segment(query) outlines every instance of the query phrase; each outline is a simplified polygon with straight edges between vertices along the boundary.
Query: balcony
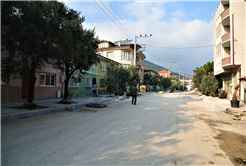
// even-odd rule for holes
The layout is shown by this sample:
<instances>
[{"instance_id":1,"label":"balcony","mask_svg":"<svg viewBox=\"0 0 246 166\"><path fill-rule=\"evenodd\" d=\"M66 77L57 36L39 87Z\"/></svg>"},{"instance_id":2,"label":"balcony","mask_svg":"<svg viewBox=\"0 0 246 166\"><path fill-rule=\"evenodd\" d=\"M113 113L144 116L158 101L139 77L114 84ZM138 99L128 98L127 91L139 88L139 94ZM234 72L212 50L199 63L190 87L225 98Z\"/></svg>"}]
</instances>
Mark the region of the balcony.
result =
<instances>
[{"instance_id":1,"label":"balcony","mask_svg":"<svg viewBox=\"0 0 246 166\"><path fill-rule=\"evenodd\" d=\"M224 10L222 14L221 15L221 19L222 21L221 22L223 26L227 26L230 25L230 8L229 8L225 10Z\"/></svg>"},{"instance_id":2,"label":"balcony","mask_svg":"<svg viewBox=\"0 0 246 166\"><path fill-rule=\"evenodd\" d=\"M231 66L231 57L227 57L223 59L222 60L222 67L226 67Z\"/></svg>"},{"instance_id":3,"label":"balcony","mask_svg":"<svg viewBox=\"0 0 246 166\"><path fill-rule=\"evenodd\" d=\"M230 33L226 33L226 34L222 36L222 46L225 47L230 47Z\"/></svg>"},{"instance_id":4,"label":"balcony","mask_svg":"<svg viewBox=\"0 0 246 166\"><path fill-rule=\"evenodd\" d=\"M140 61L136 61L136 65L140 67L141 66L141 62Z\"/></svg>"}]
</instances>

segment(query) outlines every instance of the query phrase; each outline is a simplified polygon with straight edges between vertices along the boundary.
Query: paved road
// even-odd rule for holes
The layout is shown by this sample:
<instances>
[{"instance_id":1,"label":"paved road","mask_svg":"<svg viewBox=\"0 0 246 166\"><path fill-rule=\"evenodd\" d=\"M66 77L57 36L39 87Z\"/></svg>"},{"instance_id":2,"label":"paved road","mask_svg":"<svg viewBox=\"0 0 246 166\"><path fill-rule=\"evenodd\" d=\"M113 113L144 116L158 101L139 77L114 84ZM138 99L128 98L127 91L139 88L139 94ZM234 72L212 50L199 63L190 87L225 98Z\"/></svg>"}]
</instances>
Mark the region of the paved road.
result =
<instances>
[{"instance_id":1,"label":"paved road","mask_svg":"<svg viewBox=\"0 0 246 166\"><path fill-rule=\"evenodd\" d=\"M232 165L231 161L225 156L223 151L219 149L218 143L213 138L214 133L211 128L195 115L196 105L190 106L190 102L196 103L200 106L206 103L201 99L195 99L190 96L178 94L165 94L147 93L138 98L137 105L132 105L130 100L118 101L111 101L108 107L100 109L96 112L90 111L72 112L58 112L2 124L2 165L63 165L207 165L211 164L226 165Z\"/></svg>"}]
</instances>

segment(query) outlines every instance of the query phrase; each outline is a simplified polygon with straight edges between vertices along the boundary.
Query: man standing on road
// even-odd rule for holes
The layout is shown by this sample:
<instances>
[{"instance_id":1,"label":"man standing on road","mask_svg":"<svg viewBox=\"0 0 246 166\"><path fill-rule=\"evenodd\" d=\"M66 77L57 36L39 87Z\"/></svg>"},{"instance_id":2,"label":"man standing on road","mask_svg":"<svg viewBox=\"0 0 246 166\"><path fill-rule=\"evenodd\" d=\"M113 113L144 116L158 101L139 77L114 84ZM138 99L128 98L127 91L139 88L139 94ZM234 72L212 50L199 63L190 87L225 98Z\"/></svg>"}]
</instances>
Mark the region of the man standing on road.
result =
<instances>
[{"instance_id":1,"label":"man standing on road","mask_svg":"<svg viewBox=\"0 0 246 166\"><path fill-rule=\"evenodd\" d=\"M136 105L137 97L137 90L136 86L134 86L131 88L132 100L132 104Z\"/></svg>"},{"instance_id":2,"label":"man standing on road","mask_svg":"<svg viewBox=\"0 0 246 166\"><path fill-rule=\"evenodd\" d=\"M97 83L93 84L92 91L93 89L93 97L97 97L97 84L95 84Z\"/></svg>"}]
</instances>

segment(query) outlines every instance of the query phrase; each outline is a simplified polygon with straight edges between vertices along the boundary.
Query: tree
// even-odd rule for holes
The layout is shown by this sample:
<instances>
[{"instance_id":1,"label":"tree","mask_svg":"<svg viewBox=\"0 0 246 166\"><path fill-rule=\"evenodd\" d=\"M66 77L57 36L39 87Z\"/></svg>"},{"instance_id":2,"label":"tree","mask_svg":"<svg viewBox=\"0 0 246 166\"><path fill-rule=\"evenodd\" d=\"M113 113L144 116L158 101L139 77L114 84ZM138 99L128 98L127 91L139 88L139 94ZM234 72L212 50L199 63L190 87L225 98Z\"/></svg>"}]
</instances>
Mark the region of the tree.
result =
<instances>
[{"instance_id":1,"label":"tree","mask_svg":"<svg viewBox=\"0 0 246 166\"><path fill-rule=\"evenodd\" d=\"M209 75L204 75L201 82L200 87L200 88L204 94L212 96L214 96L215 93L218 87L218 83L217 79L213 76L213 72L211 73L207 74Z\"/></svg>"},{"instance_id":2,"label":"tree","mask_svg":"<svg viewBox=\"0 0 246 166\"><path fill-rule=\"evenodd\" d=\"M213 61L211 62L207 62L207 64L204 64L202 68L205 70L205 74L208 75L209 72L213 72L214 70L214 62Z\"/></svg>"},{"instance_id":3,"label":"tree","mask_svg":"<svg viewBox=\"0 0 246 166\"><path fill-rule=\"evenodd\" d=\"M152 77L150 73L145 73L144 76L144 84L146 85L146 89L149 89L147 90L151 89L149 87Z\"/></svg>"},{"instance_id":4,"label":"tree","mask_svg":"<svg viewBox=\"0 0 246 166\"><path fill-rule=\"evenodd\" d=\"M195 68L197 69L193 70L194 73L192 81L193 83L193 88L198 88L199 92L201 90L200 86L202 79L205 74L205 70L202 68Z\"/></svg>"},{"instance_id":5,"label":"tree","mask_svg":"<svg viewBox=\"0 0 246 166\"><path fill-rule=\"evenodd\" d=\"M108 64L107 67L107 74L104 78L105 80L105 84L107 88L107 91L110 92L110 96L111 96L111 92L112 93L118 89L119 87L119 83L120 83L119 79L117 79L119 76L119 68L116 66L115 66L112 62Z\"/></svg>"},{"instance_id":6,"label":"tree","mask_svg":"<svg viewBox=\"0 0 246 166\"><path fill-rule=\"evenodd\" d=\"M157 90L157 85L159 84L160 80L159 76L158 75L154 75L151 80L150 84L154 86L154 90Z\"/></svg>"},{"instance_id":7,"label":"tree","mask_svg":"<svg viewBox=\"0 0 246 166\"><path fill-rule=\"evenodd\" d=\"M2 16L2 29L6 28L7 33L4 34L5 47L4 50L6 50L9 56L3 59L2 60L2 64L8 73L13 78L21 78L26 80L30 80L29 89L29 93L28 97L27 102L22 105L23 108L29 108L31 109L36 107L36 104L33 103L34 95L34 87L36 80L35 73L58 54L57 48L53 46L59 40L57 37L60 30L60 26L62 22L62 15L64 14L65 8L64 4L59 2L49 1L26 1L22 2L1 2Z\"/></svg>"},{"instance_id":8,"label":"tree","mask_svg":"<svg viewBox=\"0 0 246 166\"><path fill-rule=\"evenodd\" d=\"M171 84L170 88L173 89L175 89L177 86L177 81L175 80L171 80Z\"/></svg>"},{"instance_id":9,"label":"tree","mask_svg":"<svg viewBox=\"0 0 246 166\"><path fill-rule=\"evenodd\" d=\"M165 89L171 86L171 80L168 76L168 78L163 77L161 81L162 81L162 85L164 89Z\"/></svg>"},{"instance_id":10,"label":"tree","mask_svg":"<svg viewBox=\"0 0 246 166\"><path fill-rule=\"evenodd\" d=\"M126 84L129 80L130 74L128 70L121 65L117 68L119 68L118 78L119 82L119 90L122 91L126 91Z\"/></svg>"},{"instance_id":11,"label":"tree","mask_svg":"<svg viewBox=\"0 0 246 166\"><path fill-rule=\"evenodd\" d=\"M92 65L96 65L100 62L96 54L99 42L98 37L95 37L95 30L85 29L83 28L82 24L85 20L85 17L80 16L81 13L73 10L74 9L68 9L66 13L63 17L64 19L60 29L61 29L59 35L60 39L56 46L59 51L60 51L54 63L55 68L59 69L63 72L65 72L66 78L64 81L65 87L64 99L61 100L60 103L71 103L71 101L67 100L68 94L68 86L69 80L75 71L79 71L79 76L80 78L90 69Z\"/></svg>"},{"instance_id":12,"label":"tree","mask_svg":"<svg viewBox=\"0 0 246 166\"><path fill-rule=\"evenodd\" d=\"M135 65L130 65L127 70L128 70L128 71L130 75L129 76L129 80L128 84L130 87L134 86L140 82L140 77L138 73L138 67Z\"/></svg>"}]
</instances>

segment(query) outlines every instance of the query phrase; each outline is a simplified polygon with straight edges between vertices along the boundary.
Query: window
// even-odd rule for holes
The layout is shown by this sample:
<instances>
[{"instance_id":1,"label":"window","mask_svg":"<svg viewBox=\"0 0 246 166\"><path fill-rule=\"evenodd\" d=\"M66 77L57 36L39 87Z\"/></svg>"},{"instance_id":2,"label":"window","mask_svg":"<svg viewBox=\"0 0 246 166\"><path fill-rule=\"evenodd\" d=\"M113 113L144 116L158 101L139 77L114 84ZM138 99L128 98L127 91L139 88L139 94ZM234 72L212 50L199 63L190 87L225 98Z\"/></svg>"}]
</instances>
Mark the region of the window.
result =
<instances>
[{"instance_id":1,"label":"window","mask_svg":"<svg viewBox=\"0 0 246 166\"><path fill-rule=\"evenodd\" d=\"M100 62L100 69L101 71L105 71L105 63Z\"/></svg>"},{"instance_id":2,"label":"window","mask_svg":"<svg viewBox=\"0 0 246 166\"><path fill-rule=\"evenodd\" d=\"M7 74L5 69L1 68L1 84L7 84Z\"/></svg>"},{"instance_id":3,"label":"window","mask_svg":"<svg viewBox=\"0 0 246 166\"><path fill-rule=\"evenodd\" d=\"M95 69L95 64L94 64L90 67L93 69Z\"/></svg>"},{"instance_id":4,"label":"window","mask_svg":"<svg viewBox=\"0 0 246 166\"><path fill-rule=\"evenodd\" d=\"M78 86L77 83L77 75L72 75L69 80L68 86L71 87L77 87Z\"/></svg>"},{"instance_id":5,"label":"window","mask_svg":"<svg viewBox=\"0 0 246 166\"><path fill-rule=\"evenodd\" d=\"M40 76L40 85L47 86L55 86L55 75L53 74L49 74L41 73Z\"/></svg>"},{"instance_id":6,"label":"window","mask_svg":"<svg viewBox=\"0 0 246 166\"><path fill-rule=\"evenodd\" d=\"M92 87L92 78L86 77L85 80L85 87Z\"/></svg>"},{"instance_id":7,"label":"window","mask_svg":"<svg viewBox=\"0 0 246 166\"><path fill-rule=\"evenodd\" d=\"M113 52L107 52L107 57L111 59L113 59Z\"/></svg>"},{"instance_id":8,"label":"window","mask_svg":"<svg viewBox=\"0 0 246 166\"><path fill-rule=\"evenodd\" d=\"M100 87L105 87L105 80L104 79L100 79Z\"/></svg>"},{"instance_id":9,"label":"window","mask_svg":"<svg viewBox=\"0 0 246 166\"><path fill-rule=\"evenodd\" d=\"M122 52L122 60L129 60L129 52Z\"/></svg>"},{"instance_id":10,"label":"window","mask_svg":"<svg viewBox=\"0 0 246 166\"><path fill-rule=\"evenodd\" d=\"M104 48L108 46L105 45L108 43L101 43L100 46L100 48Z\"/></svg>"}]
</instances>

